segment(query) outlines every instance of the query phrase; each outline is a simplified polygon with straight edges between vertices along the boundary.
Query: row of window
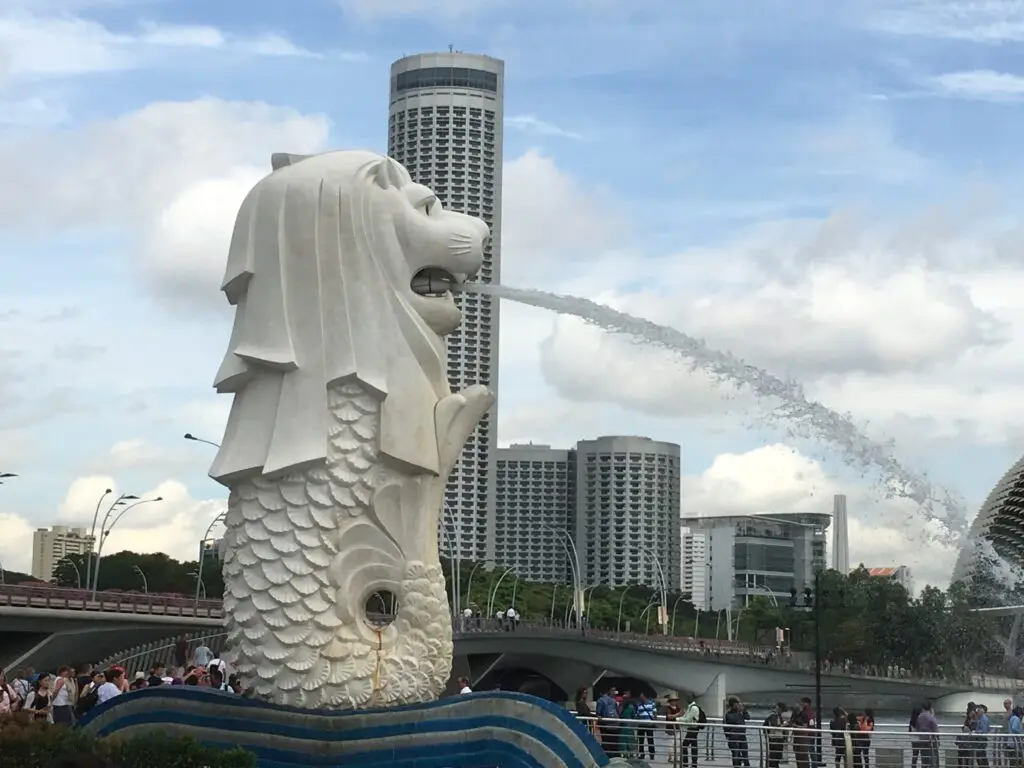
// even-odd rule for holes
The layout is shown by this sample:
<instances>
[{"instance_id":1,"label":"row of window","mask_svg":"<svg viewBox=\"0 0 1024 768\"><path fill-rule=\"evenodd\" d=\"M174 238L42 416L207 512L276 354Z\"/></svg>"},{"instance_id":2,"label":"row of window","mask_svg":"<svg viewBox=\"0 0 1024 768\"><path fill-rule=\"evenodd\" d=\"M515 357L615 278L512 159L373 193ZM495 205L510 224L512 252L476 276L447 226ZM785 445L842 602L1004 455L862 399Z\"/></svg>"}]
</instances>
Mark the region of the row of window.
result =
<instances>
[{"instance_id":1,"label":"row of window","mask_svg":"<svg viewBox=\"0 0 1024 768\"><path fill-rule=\"evenodd\" d=\"M429 67L396 74L394 81L394 92L399 93L414 89L427 88L471 88L494 93L498 92L498 74L470 68L450 67Z\"/></svg>"}]
</instances>

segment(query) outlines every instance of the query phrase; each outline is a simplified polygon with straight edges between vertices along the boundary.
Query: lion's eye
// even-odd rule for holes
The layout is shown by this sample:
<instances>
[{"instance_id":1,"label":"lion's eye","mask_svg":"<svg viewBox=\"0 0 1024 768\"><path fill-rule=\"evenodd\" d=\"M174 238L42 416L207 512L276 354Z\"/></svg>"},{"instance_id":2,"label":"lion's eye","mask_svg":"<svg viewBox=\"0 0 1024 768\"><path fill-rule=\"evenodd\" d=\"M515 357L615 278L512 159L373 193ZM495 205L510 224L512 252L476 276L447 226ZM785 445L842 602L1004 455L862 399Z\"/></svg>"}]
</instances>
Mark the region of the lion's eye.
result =
<instances>
[{"instance_id":1,"label":"lion's eye","mask_svg":"<svg viewBox=\"0 0 1024 768\"><path fill-rule=\"evenodd\" d=\"M431 196L424 199L417 204L416 208L429 216L434 212L438 202L436 197Z\"/></svg>"}]
</instances>

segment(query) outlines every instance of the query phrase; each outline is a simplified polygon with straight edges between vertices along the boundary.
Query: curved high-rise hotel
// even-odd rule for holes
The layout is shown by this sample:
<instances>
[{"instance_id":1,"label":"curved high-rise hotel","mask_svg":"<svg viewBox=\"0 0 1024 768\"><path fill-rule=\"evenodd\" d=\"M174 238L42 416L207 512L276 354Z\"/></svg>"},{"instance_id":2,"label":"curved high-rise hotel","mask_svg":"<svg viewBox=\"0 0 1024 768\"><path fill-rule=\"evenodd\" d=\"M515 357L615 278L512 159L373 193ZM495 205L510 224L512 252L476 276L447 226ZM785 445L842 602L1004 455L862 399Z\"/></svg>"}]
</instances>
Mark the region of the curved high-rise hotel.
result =
<instances>
[{"instance_id":1,"label":"curved high-rise hotel","mask_svg":"<svg viewBox=\"0 0 1024 768\"><path fill-rule=\"evenodd\" d=\"M446 208L482 218L491 227L492 236L478 280L487 283L500 281L502 143L504 62L487 56L450 52L412 55L401 59L391 65L388 154L406 166L414 180L432 188ZM469 438L450 480L445 496L448 513L442 522L463 560L494 561L494 456L497 434L496 405L481 421L475 433ZM474 384L486 384L497 394L499 310L497 299L475 294L461 294L456 298L464 315L460 328L448 338L448 375L453 391Z\"/></svg>"}]
</instances>

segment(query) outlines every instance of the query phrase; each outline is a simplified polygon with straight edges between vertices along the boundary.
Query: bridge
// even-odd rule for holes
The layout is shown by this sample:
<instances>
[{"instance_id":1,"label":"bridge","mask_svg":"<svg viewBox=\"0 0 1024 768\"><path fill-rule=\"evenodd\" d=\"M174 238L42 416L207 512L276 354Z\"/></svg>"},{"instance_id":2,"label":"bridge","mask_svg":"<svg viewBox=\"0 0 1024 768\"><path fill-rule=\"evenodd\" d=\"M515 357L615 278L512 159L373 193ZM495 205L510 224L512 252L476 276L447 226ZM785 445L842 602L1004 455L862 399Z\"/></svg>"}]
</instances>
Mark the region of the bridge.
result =
<instances>
[{"instance_id":1,"label":"bridge","mask_svg":"<svg viewBox=\"0 0 1024 768\"><path fill-rule=\"evenodd\" d=\"M786 655L729 642L522 624L514 632L492 621L480 620L456 625L454 677L464 675L477 684L491 679L504 670L523 669L542 675L567 693L592 684L606 674L617 674L643 680L663 689L693 691L710 715L719 715L727 693L755 701L809 694L814 688L813 662L804 654ZM195 601L188 598L127 593L97 593L33 587L0 587L0 666L31 666L42 670L85 659L96 660L118 654L128 647L155 644L182 633L214 634L222 631L224 619L220 600ZM909 701L956 699L987 687L989 697L1013 693L1014 681L994 679L958 683L942 680L905 679L855 674L825 673L823 688L828 699L856 696L881 697L899 696Z\"/></svg>"}]
</instances>

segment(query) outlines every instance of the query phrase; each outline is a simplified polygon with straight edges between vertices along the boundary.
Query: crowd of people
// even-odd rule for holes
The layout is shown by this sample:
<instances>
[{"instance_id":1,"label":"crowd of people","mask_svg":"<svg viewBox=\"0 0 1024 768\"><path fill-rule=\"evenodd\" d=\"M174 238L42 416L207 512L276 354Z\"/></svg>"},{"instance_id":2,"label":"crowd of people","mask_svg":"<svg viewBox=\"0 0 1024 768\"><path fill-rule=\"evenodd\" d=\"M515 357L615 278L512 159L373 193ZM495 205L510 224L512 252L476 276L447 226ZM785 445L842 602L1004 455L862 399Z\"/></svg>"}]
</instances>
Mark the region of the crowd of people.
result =
<instances>
[{"instance_id":1,"label":"crowd of people","mask_svg":"<svg viewBox=\"0 0 1024 768\"><path fill-rule=\"evenodd\" d=\"M21 714L30 720L70 726L86 715L93 707L129 691L164 685L190 685L211 688L240 695L247 694L237 675L231 672L229 663L219 657L201 640L191 647L187 636L182 636L175 644L173 651L173 667L158 662L147 671L137 671L130 675L126 667L115 663L103 669L94 669L90 663L74 667L65 665L54 671L37 671L31 668L18 669L9 674L0 668L0 718Z\"/></svg>"}]
</instances>

